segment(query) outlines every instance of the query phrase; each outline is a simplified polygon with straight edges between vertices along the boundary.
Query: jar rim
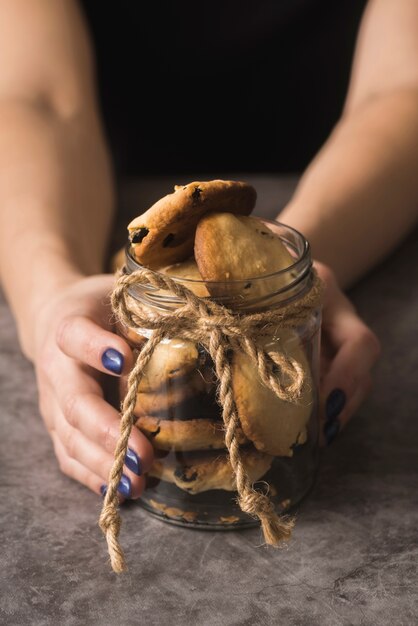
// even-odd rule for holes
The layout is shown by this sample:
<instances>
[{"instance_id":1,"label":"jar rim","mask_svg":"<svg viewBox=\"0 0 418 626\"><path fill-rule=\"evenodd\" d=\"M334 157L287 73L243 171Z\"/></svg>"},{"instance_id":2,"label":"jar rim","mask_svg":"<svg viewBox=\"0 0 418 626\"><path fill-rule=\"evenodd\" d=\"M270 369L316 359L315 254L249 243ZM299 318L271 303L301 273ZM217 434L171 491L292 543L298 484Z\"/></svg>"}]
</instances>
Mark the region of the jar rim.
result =
<instances>
[{"instance_id":1,"label":"jar rim","mask_svg":"<svg viewBox=\"0 0 418 626\"><path fill-rule=\"evenodd\" d=\"M310 253L310 245L307 239L296 229L277 220L266 219L259 216L253 216L267 225L271 225L282 228L292 234L299 242L301 247L300 252L294 263L283 269L271 273L254 276L249 276L243 279L234 280L212 281L195 279L172 275L169 277L175 281L183 284L204 285L226 285L235 286L244 285L249 281L265 281L273 278L282 276L287 273L296 273L296 278L295 282L297 282L311 269L312 263ZM131 255L131 244L127 242L125 249L129 273L145 268ZM164 272L157 270L149 270L157 275L165 276ZM284 241L290 245L290 243L284 237ZM286 285L286 290L293 285ZM295 251L293 246L291 246L293 251Z\"/></svg>"}]
</instances>

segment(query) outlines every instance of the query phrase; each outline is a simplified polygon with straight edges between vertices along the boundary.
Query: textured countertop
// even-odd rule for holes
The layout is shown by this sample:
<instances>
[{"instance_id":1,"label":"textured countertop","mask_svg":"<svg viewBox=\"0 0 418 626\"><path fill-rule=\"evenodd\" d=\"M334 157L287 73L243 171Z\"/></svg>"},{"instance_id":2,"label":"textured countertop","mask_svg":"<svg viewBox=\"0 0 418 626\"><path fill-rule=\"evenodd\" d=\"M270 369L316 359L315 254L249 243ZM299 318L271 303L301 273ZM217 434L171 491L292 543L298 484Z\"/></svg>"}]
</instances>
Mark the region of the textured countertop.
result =
<instances>
[{"instance_id":1,"label":"textured countertop","mask_svg":"<svg viewBox=\"0 0 418 626\"><path fill-rule=\"evenodd\" d=\"M418 622L418 233L414 233L396 253L352 290L351 296L361 314L383 340L384 356L375 371L374 391L352 422L331 447L323 451L317 485L300 508L294 538L287 549L277 550L262 545L260 529L231 532L201 531L178 528L155 519L134 504L123 507L121 540L128 556L129 572L118 577L110 571L104 539L97 525L102 500L60 473L46 432L38 413L36 384L32 367L20 353L13 321L3 297L0 306L0 624L13 625L164 625L235 626L282 625L330 626L366 624L408 626ZM274 217L293 187L294 179L254 178L260 196L258 213ZM125 215L141 212L148 204L170 190L167 181L152 180L143 185L132 184L125 187L121 202Z\"/></svg>"}]
</instances>

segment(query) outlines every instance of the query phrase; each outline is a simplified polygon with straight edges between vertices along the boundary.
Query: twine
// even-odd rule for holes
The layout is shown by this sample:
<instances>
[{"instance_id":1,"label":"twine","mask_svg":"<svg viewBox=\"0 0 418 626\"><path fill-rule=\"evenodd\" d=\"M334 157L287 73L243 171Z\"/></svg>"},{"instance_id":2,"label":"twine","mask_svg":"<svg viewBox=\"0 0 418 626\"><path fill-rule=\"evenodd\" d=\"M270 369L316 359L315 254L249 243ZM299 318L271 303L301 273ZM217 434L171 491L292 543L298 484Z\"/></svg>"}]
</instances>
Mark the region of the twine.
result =
<instances>
[{"instance_id":1,"label":"twine","mask_svg":"<svg viewBox=\"0 0 418 626\"><path fill-rule=\"evenodd\" d=\"M236 432L240 422L233 395L231 366L228 354L232 351L244 352L251 359L263 383L281 399L290 402L296 402L302 393L305 377L303 367L294 359L277 352L266 352L256 344L260 338L273 336L279 328L294 328L306 321L313 309L320 305L322 289L321 281L314 270L311 288L303 297L273 311L249 314L238 314L211 299L198 297L188 289L167 276L142 268L129 275L120 272L111 299L113 311L123 325L134 328L151 330L151 336L140 351L128 379L128 390L123 402L120 426L120 436L115 450L114 461L110 473L99 524L106 537L112 568L118 574L126 569L124 555L118 539L121 523L118 508L119 503L117 490L121 477L131 431L135 421L134 411L141 378L155 348L163 339L176 337L200 343L208 352L213 361L218 382L218 401L222 408L222 415L225 428L225 442L236 481L239 505L242 511L260 520L266 544L278 546L282 541L290 538L294 522L291 518L278 515L268 495L254 489L241 458ZM143 309L129 293L129 287L139 284L169 291L185 303L175 310L159 314Z\"/></svg>"}]
</instances>

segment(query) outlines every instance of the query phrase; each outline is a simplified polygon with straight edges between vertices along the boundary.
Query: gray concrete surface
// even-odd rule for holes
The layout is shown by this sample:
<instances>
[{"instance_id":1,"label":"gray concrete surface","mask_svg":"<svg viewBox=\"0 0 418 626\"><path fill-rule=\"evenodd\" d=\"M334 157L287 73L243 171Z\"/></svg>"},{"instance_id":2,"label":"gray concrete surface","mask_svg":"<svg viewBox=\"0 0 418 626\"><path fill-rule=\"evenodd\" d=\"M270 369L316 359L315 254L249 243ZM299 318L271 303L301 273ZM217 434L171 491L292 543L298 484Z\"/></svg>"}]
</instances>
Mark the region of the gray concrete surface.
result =
<instances>
[{"instance_id":1,"label":"gray concrete surface","mask_svg":"<svg viewBox=\"0 0 418 626\"><path fill-rule=\"evenodd\" d=\"M52 447L37 411L37 392L32 366L21 356L12 318L3 298L0 307L0 625L143 625L256 626L260 625L311 626L387 625L410 626L418 621L418 235L414 233L399 250L350 292L359 311L380 336L385 354L375 372L375 386L371 396L344 433L323 453L317 485L300 509L294 538L287 549L275 550L261 545L260 529L224 533L181 529L156 520L133 503L123 509L122 541L128 556L129 572L118 577L110 571L104 542L97 521L102 502L87 490L59 473ZM293 182L256 178L260 194L259 212L269 215L285 201ZM156 180L145 186L130 186L125 190L123 206L135 201L130 213L141 211L141 194L154 195ZM160 184L154 196L158 197L169 189Z\"/></svg>"}]
</instances>

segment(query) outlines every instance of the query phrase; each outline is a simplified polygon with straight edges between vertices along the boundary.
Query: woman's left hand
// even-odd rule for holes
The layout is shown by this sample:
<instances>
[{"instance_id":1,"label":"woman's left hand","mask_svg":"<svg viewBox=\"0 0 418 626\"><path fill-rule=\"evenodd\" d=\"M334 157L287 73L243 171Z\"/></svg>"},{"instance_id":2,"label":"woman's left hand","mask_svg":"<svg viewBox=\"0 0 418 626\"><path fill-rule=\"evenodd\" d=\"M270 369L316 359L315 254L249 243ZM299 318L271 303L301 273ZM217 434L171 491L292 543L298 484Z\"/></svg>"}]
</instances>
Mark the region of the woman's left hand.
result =
<instances>
[{"instance_id":1,"label":"woman's left hand","mask_svg":"<svg viewBox=\"0 0 418 626\"><path fill-rule=\"evenodd\" d=\"M371 371L381 352L380 342L373 332L358 315L354 307L339 287L333 271L327 266L316 261L314 265L325 286L322 326L321 353L320 406L321 444L330 444L359 408L370 391L372 384Z\"/></svg>"}]
</instances>

